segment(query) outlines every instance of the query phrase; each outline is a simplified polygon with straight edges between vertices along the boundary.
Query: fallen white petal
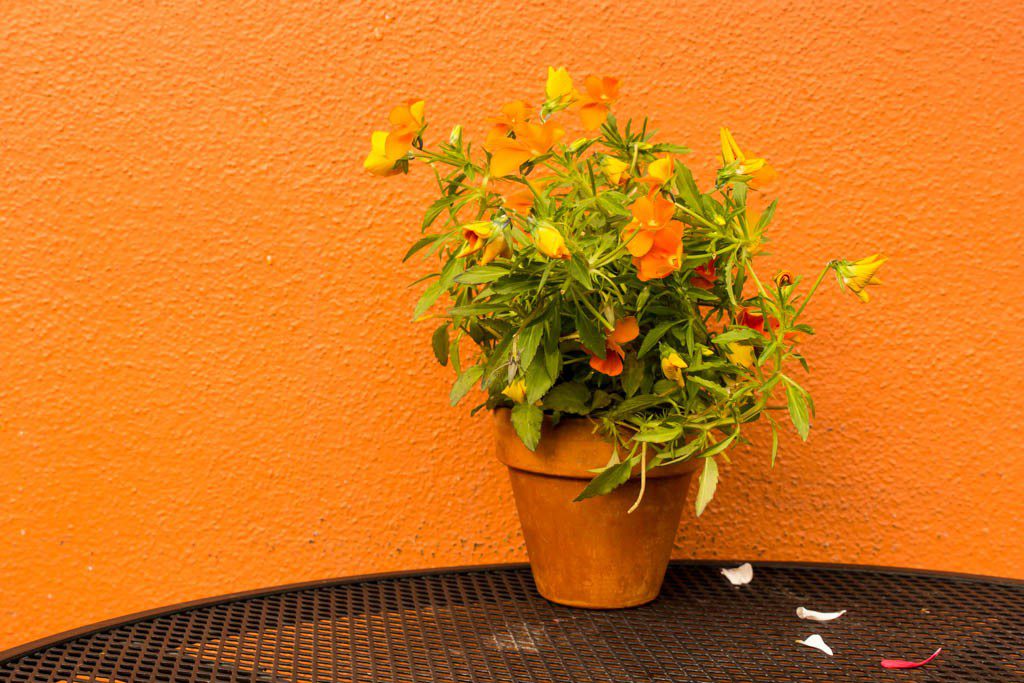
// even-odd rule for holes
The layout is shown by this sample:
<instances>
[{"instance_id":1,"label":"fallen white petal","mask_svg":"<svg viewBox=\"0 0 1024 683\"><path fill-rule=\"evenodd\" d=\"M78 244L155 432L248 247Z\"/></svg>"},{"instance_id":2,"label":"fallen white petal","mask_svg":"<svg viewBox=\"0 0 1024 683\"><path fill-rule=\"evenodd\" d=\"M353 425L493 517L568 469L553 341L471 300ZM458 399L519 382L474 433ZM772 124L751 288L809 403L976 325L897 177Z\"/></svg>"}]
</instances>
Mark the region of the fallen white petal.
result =
<instances>
[{"instance_id":1,"label":"fallen white petal","mask_svg":"<svg viewBox=\"0 0 1024 683\"><path fill-rule=\"evenodd\" d=\"M810 610L803 607L798 607L796 613L799 618L804 619L821 622L830 621L838 618L842 616L846 613L846 610L835 612L819 612L814 610Z\"/></svg>"},{"instance_id":2,"label":"fallen white petal","mask_svg":"<svg viewBox=\"0 0 1024 683\"><path fill-rule=\"evenodd\" d=\"M745 563L735 568L722 568L720 571L729 581L733 585L744 585L750 583L753 577L753 566L749 563Z\"/></svg>"},{"instance_id":3,"label":"fallen white petal","mask_svg":"<svg viewBox=\"0 0 1024 683\"><path fill-rule=\"evenodd\" d=\"M821 636L817 634L813 634L803 641L797 641L797 643L817 649L832 657L833 651L824 641Z\"/></svg>"}]
</instances>

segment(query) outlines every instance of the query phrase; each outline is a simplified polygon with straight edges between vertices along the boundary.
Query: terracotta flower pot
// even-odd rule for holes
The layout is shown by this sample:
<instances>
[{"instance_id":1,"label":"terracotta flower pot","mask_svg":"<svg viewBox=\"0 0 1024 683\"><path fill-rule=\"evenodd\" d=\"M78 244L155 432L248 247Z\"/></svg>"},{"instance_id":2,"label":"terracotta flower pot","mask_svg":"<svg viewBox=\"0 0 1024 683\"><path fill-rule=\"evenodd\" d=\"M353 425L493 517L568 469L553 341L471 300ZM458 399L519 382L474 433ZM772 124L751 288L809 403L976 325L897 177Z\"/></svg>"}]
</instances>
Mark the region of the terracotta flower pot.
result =
<instances>
[{"instance_id":1,"label":"terracotta flower pot","mask_svg":"<svg viewBox=\"0 0 1024 683\"><path fill-rule=\"evenodd\" d=\"M537 452L528 451L515 433L508 409L497 409L494 414L497 458L507 466L533 574L539 592L550 601L572 606L599 609L622 608L644 604L654 599L661 589L685 498L697 464L690 462L649 471L643 501L633 513L626 514L639 493L640 481L634 478L607 495L572 502L594 475L589 470L607 465L613 451L610 443L593 432L593 422L579 418L567 418L554 427L545 419Z\"/></svg>"}]
</instances>

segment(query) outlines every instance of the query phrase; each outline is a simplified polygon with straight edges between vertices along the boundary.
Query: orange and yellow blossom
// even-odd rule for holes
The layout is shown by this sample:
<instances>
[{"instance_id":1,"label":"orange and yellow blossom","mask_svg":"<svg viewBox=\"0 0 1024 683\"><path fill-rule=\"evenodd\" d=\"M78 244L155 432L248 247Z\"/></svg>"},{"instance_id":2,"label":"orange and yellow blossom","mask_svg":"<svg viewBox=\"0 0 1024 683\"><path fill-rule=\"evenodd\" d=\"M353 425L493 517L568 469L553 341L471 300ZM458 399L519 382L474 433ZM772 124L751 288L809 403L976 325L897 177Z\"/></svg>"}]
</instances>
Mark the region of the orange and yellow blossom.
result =
<instances>
[{"instance_id":1,"label":"orange and yellow blossom","mask_svg":"<svg viewBox=\"0 0 1024 683\"><path fill-rule=\"evenodd\" d=\"M610 376L619 376L623 370L623 360L625 353L621 345L636 339L639 335L638 323L636 317L626 317L616 323L613 330L606 335L605 346L605 359L589 353L590 357L589 366L597 371Z\"/></svg>"},{"instance_id":2,"label":"orange and yellow blossom","mask_svg":"<svg viewBox=\"0 0 1024 683\"><path fill-rule=\"evenodd\" d=\"M690 285L705 290L710 290L715 287L717 275L714 258L709 261L695 268L693 277L689 281Z\"/></svg>"},{"instance_id":3,"label":"orange and yellow blossom","mask_svg":"<svg viewBox=\"0 0 1024 683\"><path fill-rule=\"evenodd\" d=\"M571 254L566 246L563 236L555 228L545 225L541 225L534 230L533 235L536 247L540 253L549 258L566 260L571 258Z\"/></svg>"},{"instance_id":4,"label":"orange and yellow blossom","mask_svg":"<svg viewBox=\"0 0 1024 683\"><path fill-rule=\"evenodd\" d=\"M682 242L683 230L683 225L677 221L673 221L654 234L652 248L642 256L632 258L637 270L638 280L645 281L664 278L679 269L682 262L683 246Z\"/></svg>"},{"instance_id":5,"label":"orange and yellow blossom","mask_svg":"<svg viewBox=\"0 0 1024 683\"><path fill-rule=\"evenodd\" d=\"M578 99L577 104L582 123L586 130L593 130L599 128L605 121L612 104L618 98L619 80L613 77L588 76L585 80L585 92L577 94Z\"/></svg>"},{"instance_id":6,"label":"orange and yellow blossom","mask_svg":"<svg viewBox=\"0 0 1024 683\"><path fill-rule=\"evenodd\" d=\"M523 163L548 152L564 135L565 131L551 119L543 124L525 123L514 129L515 137L497 137L489 141L484 147L491 153L489 172L492 177L501 177L517 171Z\"/></svg>"},{"instance_id":7,"label":"orange and yellow blossom","mask_svg":"<svg viewBox=\"0 0 1024 683\"><path fill-rule=\"evenodd\" d=\"M493 224L489 221L476 221L462 226L463 237L465 241L464 245L456 255L457 258L463 258L478 252L483 249L487 238L490 237L494 229Z\"/></svg>"},{"instance_id":8,"label":"orange and yellow blossom","mask_svg":"<svg viewBox=\"0 0 1024 683\"><path fill-rule=\"evenodd\" d=\"M421 100L410 99L405 104L394 107L389 116L389 120L392 126L392 131L388 134L387 143L387 153L389 157L396 158L403 156L410 148L414 139L421 134L424 126L424 116L425 102Z\"/></svg>"},{"instance_id":9,"label":"orange and yellow blossom","mask_svg":"<svg viewBox=\"0 0 1024 683\"><path fill-rule=\"evenodd\" d=\"M750 177L749 185L754 188L763 187L771 183L776 178L776 171L762 158L747 158L740 149L730 131L723 127L720 131L722 154L724 165L740 162L734 171L738 175Z\"/></svg>"}]
</instances>

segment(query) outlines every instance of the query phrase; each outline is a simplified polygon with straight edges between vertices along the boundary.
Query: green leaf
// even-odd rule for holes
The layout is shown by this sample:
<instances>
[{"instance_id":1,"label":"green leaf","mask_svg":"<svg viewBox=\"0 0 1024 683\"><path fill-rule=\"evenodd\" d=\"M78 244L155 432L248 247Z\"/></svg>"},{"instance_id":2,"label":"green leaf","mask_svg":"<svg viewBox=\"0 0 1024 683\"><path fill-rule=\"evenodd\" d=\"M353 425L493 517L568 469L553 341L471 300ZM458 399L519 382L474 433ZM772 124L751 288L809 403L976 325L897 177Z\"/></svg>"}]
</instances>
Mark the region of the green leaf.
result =
<instances>
[{"instance_id":1,"label":"green leaf","mask_svg":"<svg viewBox=\"0 0 1024 683\"><path fill-rule=\"evenodd\" d=\"M576 253L568 263L568 271L570 276L588 290L592 288L593 284L589 272L589 265L583 257Z\"/></svg>"},{"instance_id":2,"label":"green leaf","mask_svg":"<svg viewBox=\"0 0 1024 683\"><path fill-rule=\"evenodd\" d=\"M575 317L576 326L582 343L588 350L599 358L604 359L606 355L605 337L601 332L597 324L588 317L588 312L583 309L577 309Z\"/></svg>"},{"instance_id":3,"label":"green leaf","mask_svg":"<svg viewBox=\"0 0 1024 683\"><path fill-rule=\"evenodd\" d=\"M699 478L699 486L696 498L696 516L700 516L714 496L718 481L718 467L714 457L704 459L704 467Z\"/></svg>"},{"instance_id":4,"label":"green leaf","mask_svg":"<svg viewBox=\"0 0 1024 683\"><path fill-rule=\"evenodd\" d=\"M643 429L633 436L634 441L653 443L665 443L676 440L681 434L683 429L682 425L673 425L668 427L660 426L649 429Z\"/></svg>"},{"instance_id":5,"label":"green leaf","mask_svg":"<svg viewBox=\"0 0 1024 683\"><path fill-rule=\"evenodd\" d=\"M666 332L681 321L669 321L658 324L650 330L644 338L640 348L637 354L638 358L643 358L658 342Z\"/></svg>"},{"instance_id":6,"label":"green leaf","mask_svg":"<svg viewBox=\"0 0 1024 683\"><path fill-rule=\"evenodd\" d=\"M667 398L661 396L645 394L631 397L621 402L616 406L609 410L607 416L611 419L620 419L652 407L668 402Z\"/></svg>"},{"instance_id":7,"label":"green leaf","mask_svg":"<svg viewBox=\"0 0 1024 683\"><path fill-rule=\"evenodd\" d=\"M450 343L447 324L443 324L434 331L432 338L432 345L435 356L442 366L446 366L449 359L449 353Z\"/></svg>"},{"instance_id":8,"label":"green leaf","mask_svg":"<svg viewBox=\"0 0 1024 683\"><path fill-rule=\"evenodd\" d=\"M418 319L432 307L446 288L442 282L438 280L427 287L424 291L417 303L413 315L413 320Z\"/></svg>"},{"instance_id":9,"label":"green leaf","mask_svg":"<svg viewBox=\"0 0 1024 683\"><path fill-rule=\"evenodd\" d=\"M455 277L455 281L462 284L477 284L488 283L498 279L510 273L507 268L500 266L490 265L474 266Z\"/></svg>"},{"instance_id":10,"label":"green leaf","mask_svg":"<svg viewBox=\"0 0 1024 683\"><path fill-rule=\"evenodd\" d=\"M402 263L406 261L415 254L425 247L431 244L440 238L442 236L434 234L435 235L428 235L420 239L413 244L402 259Z\"/></svg>"},{"instance_id":11,"label":"green leaf","mask_svg":"<svg viewBox=\"0 0 1024 683\"><path fill-rule=\"evenodd\" d=\"M772 435L771 456L771 466L774 467L777 456L779 443L778 427L775 420L771 419L770 422Z\"/></svg>"},{"instance_id":12,"label":"green leaf","mask_svg":"<svg viewBox=\"0 0 1024 683\"><path fill-rule=\"evenodd\" d=\"M544 357L537 356L527 369L524 377L527 389L526 398L526 402L532 404L544 396L553 384L553 379L549 375Z\"/></svg>"},{"instance_id":13,"label":"green leaf","mask_svg":"<svg viewBox=\"0 0 1024 683\"><path fill-rule=\"evenodd\" d=\"M450 397L450 405L455 406L467 394L474 384L482 378L485 368L481 365L474 365L467 369L456 379L451 390Z\"/></svg>"},{"instance_id":14,"label":"green leaf","mask_svg":"<svg viewBox=\"0 0 1024 683\"><path fill-rule=\"evenodd\" d=\"M803 440L806 441L808 437L810 427L808 415L808 405L803 391L797 386L791 382L787 382L786 391L789 413L792 421L797 431Z\"/></svg>"},{"instance_id":15,"label":"green leaf","mask_svg":"<svg viewBox=\"0 0 1024 683\"><path fill-rule=\"evenodd\" d=\"M576 414L586 414L590 412L588 402L591 397L590 392L584 384L577 382L565 382L555 386L544 396L543 403L544 407L550 410Z\"/></svg>"},{"instance_id":16,"label":"green leaf","mask_svg":"<svg viewBox=\"0 0 1024 683\"><path fill-rule=\"evenodd\" d=\"M644 377L644 367L633 353L627 353L624 359L624 367L621 377L622 385L627 397L633 396L639 389Z\"/></svg>"},{"instance_id":17,"label":"green leaf","mask_svg":"<svg viewBox=\"0 0 1024 683\"><path fill-rule=\"evenodd\" d=\"M633 464L630 458L622 462L608 466L600 473L592 479L576 498L574 502L578 502L593 497L609 493L624 483L629 479Z\"/></svg>"},{"instance_id":18,"label":"green leaf","mask_svg":"<svg viewBox=\"0 0 1024 683\"><path fill-rule=\"evenodd\" d=\"M528 326L519 333L518 338L517 347L519 354L519 362L522 367L529 367L533 361L543 337L544 326L540 324L534 324Z\"/></svg>"},{"instance_id":19,"label":"green leaf","mask_svg":"<svg viewBox=\"0 0 1024 683\"><path fill-rule=\"evenodd\" d=\"M534 451L539 443L543 418L543 411L531 403L522 403L514 406L511 412L511 420L516 432L524 444L529 450Z\"/></svg>"},{"instance_id":20,"label":"green leaf","mask_svg":"<svg viewBox=\"0 0 1024 683\"><path fill-rule=\"evenodd\" d=\"M697 384L709 390L716 395L722 397L728 397L729 393L725 388L711 381L697 375L689 374L687 376L687 381Z\"/></svg>"},{"instance_id":21,"label":"green leaf","mask_svg":"<svg viewBox=\"0 0 1024 683\"><path fill-rule=\"evenodd\" d=\"M724 333L716 336L712 341L716 344L722 345L744 341L763 341L763 336L751 328L743 327L736 327Z\"/></svg>"}]
</instances>

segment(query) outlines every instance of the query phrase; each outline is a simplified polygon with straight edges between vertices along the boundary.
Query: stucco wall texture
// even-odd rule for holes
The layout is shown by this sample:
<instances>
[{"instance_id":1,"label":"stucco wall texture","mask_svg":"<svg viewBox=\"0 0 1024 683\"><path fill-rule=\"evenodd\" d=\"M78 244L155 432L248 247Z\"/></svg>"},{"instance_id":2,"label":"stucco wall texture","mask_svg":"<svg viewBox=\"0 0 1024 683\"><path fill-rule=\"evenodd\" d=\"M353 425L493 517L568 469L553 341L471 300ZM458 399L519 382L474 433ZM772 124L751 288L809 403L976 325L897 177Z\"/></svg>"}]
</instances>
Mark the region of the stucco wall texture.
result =
<instances>
[{"instance_id":1,"label":"stucco wall texture","mask_svg":"<svg viewBox=\"0 0 1024 683\"><path fill-rule=\"evenodd\" d=\"M808 344L818 416L808 445L788 434L775 470L769 468L765 435L733 455L713 504L698 522L687 508L675 556L876 563L1024 577L1024 460L1020 449L1022 286L1024 7L1017 0L869 2L482 3L55 2L5 3L0 29L0 648L100 619L182 600L299 580L396 569L522 560L525 554L505 473L494 459L489 420L446 405L451 372L432 361L428 329L409 322L417 291L405 287L428 266L400 264L430 190L429 172L378 180L361 171L370 133L405 96L425 96L434 140L460 121L478 135L497 104L516 96L538 100L547 64L623 77L622 115L649 110L663 135L693 147L692 163L709 178L721 124L780 170L773 250L764 267L813 272L830 257L887 252L886 283L869 306L826 286L810 317L820 333Z\"/></svg>"}]
</instances>

